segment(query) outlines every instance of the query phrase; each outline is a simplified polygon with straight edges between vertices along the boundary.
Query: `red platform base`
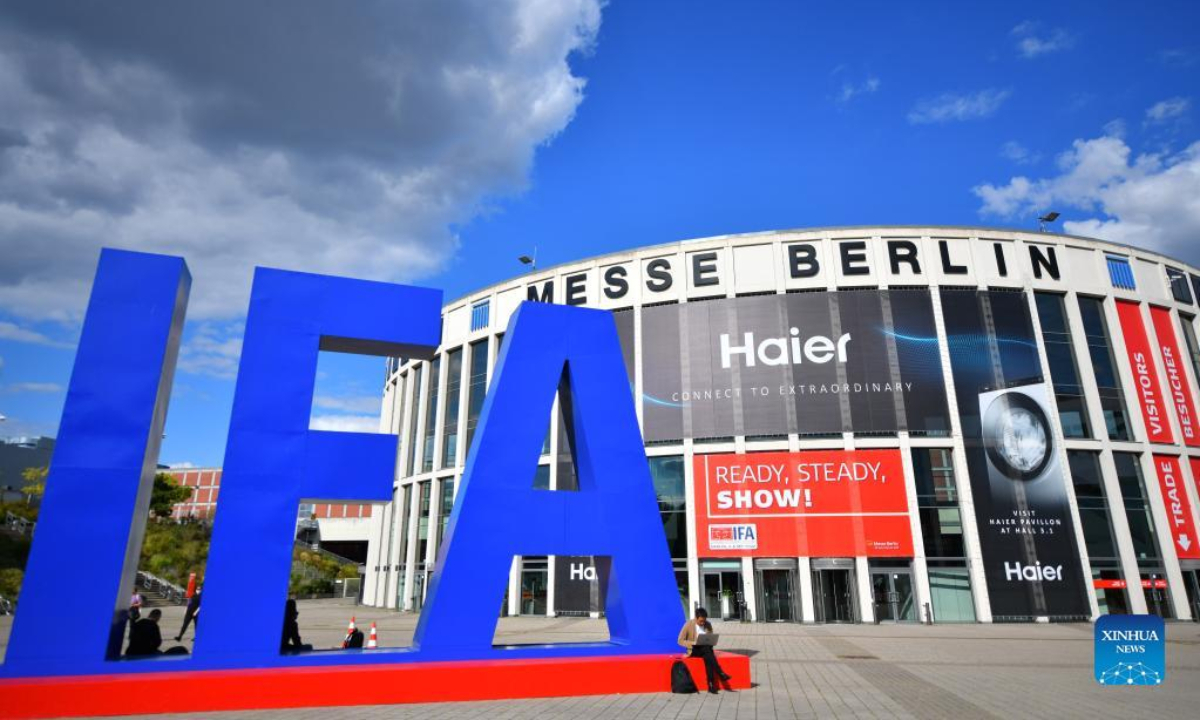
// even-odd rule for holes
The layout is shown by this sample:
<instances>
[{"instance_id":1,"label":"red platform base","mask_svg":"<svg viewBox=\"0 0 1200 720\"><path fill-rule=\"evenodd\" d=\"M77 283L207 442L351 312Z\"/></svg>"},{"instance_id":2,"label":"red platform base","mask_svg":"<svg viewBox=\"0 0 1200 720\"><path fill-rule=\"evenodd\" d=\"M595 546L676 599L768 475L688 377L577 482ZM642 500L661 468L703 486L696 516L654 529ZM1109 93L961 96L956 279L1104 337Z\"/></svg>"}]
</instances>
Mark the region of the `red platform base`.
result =
<instances>
[{"instance_id":1,"label":"red platform base","mask_svg":"<svg viewBox=\"0 0 1200 720\"><path fill-rule=\"evenodd\" d=\"M367 705L669 692L671 666L678 654L622 657L394 664L225 671L195 671L0 680L0 717L33 718ZM748 656L718 652L721 667L732 677L723 689L750 688L750 664ZM702 692L706 687L702 660L688 659L688 667Z\"/></svg>"}]
</instances>

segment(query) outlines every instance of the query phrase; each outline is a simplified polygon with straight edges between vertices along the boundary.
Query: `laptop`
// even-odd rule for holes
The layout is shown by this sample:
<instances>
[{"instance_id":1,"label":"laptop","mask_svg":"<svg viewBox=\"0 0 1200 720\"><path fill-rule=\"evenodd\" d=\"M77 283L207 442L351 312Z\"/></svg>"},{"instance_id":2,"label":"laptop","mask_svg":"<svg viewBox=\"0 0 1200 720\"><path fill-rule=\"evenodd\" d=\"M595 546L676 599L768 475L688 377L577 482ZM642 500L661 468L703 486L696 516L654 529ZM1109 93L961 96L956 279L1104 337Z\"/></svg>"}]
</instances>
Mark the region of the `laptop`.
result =
<instances>
[{"instance_id":1,"label":"laptop","mask_svg":"<svg viewBox=\"0 0 1200 720\"><path fill-rule=\"evenodd\" d=\"M713 633L699 634L694 644L709 646L716 646L719 639L719 634Z\"/></svg>"}]
</instances>

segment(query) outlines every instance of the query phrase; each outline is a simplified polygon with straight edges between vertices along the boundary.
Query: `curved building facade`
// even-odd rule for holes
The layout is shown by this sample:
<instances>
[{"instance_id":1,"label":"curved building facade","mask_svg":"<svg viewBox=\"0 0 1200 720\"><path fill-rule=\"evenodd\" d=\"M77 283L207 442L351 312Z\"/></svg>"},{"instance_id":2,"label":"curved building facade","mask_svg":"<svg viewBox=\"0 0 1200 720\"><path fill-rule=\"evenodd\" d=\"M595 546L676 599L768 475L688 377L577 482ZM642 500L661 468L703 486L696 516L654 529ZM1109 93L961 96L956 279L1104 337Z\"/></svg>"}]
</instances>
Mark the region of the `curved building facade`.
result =
<instances>
[{"instance_id":1,"label":"curved building facade","mask_svg":"<svg viewBox=\"0 0 1200 720\"><path fill-rule=\"evenodd\" d=\"M978 622L1088 619L1107 613L1154 613L1181 620L1196 616L1200 595L1198 374L1200 270L1152 252L1082 237L970 227L850 227L725 236L653 246L537 270L454 301L443 308L443 342L432 359L388 361L381 430L401 436L393 501L373 515L363 602L408 610L421 608L508 320L522 301L554 302L613 311L682 601L728 619L804 622ZM577 616L602 612L608 568L604 557L515 557L501 613ZM570 434L556 400L534 486L569 491L575 483Z\"/></svg>"}]
</instances>

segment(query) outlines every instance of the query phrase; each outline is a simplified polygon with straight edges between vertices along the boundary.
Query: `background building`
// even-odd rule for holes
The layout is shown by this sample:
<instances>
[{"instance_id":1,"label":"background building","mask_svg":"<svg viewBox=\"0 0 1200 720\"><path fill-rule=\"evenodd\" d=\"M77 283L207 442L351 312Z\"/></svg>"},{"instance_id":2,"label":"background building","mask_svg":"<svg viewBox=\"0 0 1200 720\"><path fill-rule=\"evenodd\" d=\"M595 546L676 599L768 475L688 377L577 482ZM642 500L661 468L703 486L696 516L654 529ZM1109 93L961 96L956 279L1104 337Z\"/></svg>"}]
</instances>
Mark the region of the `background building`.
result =
<instances>
[{"instance_id":1,"label":"background building","mask_svg":"<svg viewBox=\"0 0 1200 720\"><path fill-rule=\"evenodd\" d=\"M349 560L363 564L366 559L371 518L376 506L364 503L310 503L300 504L297 519L297 532L299 538ZM192 496L185 502L174 505L171 517L177 520L192 519L211 521L215 516L222 475L221 468L195 468L166 470L183 486L192 488Z\"/></svg>"},{"instance_id":2,"label":"background building","mask_svg":"<svg viewBox=\"0 0 1200 720\"><path fill-rule=\"evenodd\" d=\"M0 439L0 500L7 502L25 500L26 496L20 491L27 483L23 477L23 472L30 468L48 467L53 453L55 439L46 437L16 437L7 439Z\"/></svg>"},{"instance_id":3,"label":"background building","mask_svg":"<svg viewBox=\"0 0 1200 720\"><path fill-rule=\"evenodd\" d=\"M1195 413L1200 354L1196 340L1197 270L1155 253L1081 237L965 227L856 227L726 236L648 247L537 271L456 300L445 307L442 344L431 361L389 360L380 430L402 437L393 500L372 517L364 602L415 611L423 602L507 323L519 303L529 299L613 310L682 600L724 617L806 622L1066 620L1126 611L1189 618L1200 595L1200 546L1195 533L1200 450ZM504 610L512 615L602 612L607 568L602 558L523 557L514 559ZM534 486L567 490L575 483L569 436L555 404Z\"/></svg>"}]
</instances>

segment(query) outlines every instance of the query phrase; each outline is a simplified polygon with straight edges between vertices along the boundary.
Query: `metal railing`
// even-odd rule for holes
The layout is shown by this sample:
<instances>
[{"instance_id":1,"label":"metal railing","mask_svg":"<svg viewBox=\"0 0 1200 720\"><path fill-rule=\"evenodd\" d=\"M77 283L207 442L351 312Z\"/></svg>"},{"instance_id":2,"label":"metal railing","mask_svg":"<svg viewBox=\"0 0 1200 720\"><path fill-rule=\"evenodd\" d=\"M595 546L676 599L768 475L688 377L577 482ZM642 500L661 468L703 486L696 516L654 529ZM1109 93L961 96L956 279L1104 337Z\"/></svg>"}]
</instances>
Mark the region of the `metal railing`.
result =
<instances>
[{"instance_id":1,"label":"metal railing","mask_svg":"<svg viewBox=\"0 0 1200 720\"><path fill-rule=\"evenodd\" d=\"M18 534L32 536L35 528L36 522L14 514L10 511L6 511L4 524L7 529Z\"/></svg>"},{"instance_id":2,"label":"metal railing","mask_svg":"<svg viewBox=\"0 0 1200 720\"><path fill-rule=\"evenodd\" d=\"M155 593L168 602L182 604L187 601L186 590L179 586L145 571L137 571L136 584L148 593Z\"/></svg>"}]
</instances>

